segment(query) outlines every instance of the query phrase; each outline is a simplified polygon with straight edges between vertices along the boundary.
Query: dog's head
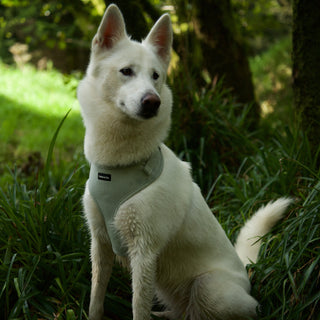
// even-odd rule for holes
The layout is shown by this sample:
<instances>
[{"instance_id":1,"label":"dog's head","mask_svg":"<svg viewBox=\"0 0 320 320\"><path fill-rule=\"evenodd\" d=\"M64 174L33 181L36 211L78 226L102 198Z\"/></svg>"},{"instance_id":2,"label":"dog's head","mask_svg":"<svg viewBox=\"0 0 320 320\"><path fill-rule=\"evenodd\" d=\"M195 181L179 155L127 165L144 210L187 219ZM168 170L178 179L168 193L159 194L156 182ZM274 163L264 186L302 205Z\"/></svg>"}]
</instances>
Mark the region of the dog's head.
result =
<instances>
[{"instance_id":1,"label":"dog's head","mask_svg":"<svg viewBox=\"0 0 320 320\"><path fill-rule=\"evenodd\" d=\"M120 11L116 5L111 5L107 8L97 32L92 41L92 48L90 62L87 70L86 81L90 83L96 99L106 103L117 112L132 119L141 120L146 120L161 116L161 108L171 108L171 96L169 91L165 84L167 68L170 61L170 54L172 42L172 29L170 19L168 14L164 14L156 23L151 30L145 40L138 42L130 40L126 32L124 20ZM86 100L86 97L82 97L78 95L80 100Z\"/></svg>"}]
</instances>

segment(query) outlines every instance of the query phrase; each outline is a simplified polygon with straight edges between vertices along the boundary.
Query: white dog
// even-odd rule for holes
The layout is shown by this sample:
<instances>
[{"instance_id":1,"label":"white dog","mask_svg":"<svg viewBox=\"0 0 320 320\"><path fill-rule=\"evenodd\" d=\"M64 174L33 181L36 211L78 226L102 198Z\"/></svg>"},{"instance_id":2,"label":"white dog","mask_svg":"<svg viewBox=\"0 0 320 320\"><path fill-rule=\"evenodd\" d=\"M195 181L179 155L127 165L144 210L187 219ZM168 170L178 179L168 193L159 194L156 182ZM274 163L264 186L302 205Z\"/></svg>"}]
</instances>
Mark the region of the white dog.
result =
<instances>
[{"instance_id":1,"label":"white dog","mask_svg":"<svg viewBox=\"0 0 320 320\"><path fill-rule=\"evenodd\" d=\"M250 285L244 265L249 261L255 261L260 247L259 238L271 229L290 203L289 199L280 199L259 210L241 230L235 249L205 202L198 187L192 180L189 165L177 158L173 152L163 144L169 130L172 102L171 93L165 82L172 41L172 29L169 15L165 14L156 23L145 40L140 43L130 40L126 33L123 17L117 6L111 4L107 9L92 43L92 52L86 75L79 85L78 96L86 129L84 148L86 157L91 165L90 177L87 183L83 200L86 218L91 232L92 286L89 316L91 320L102 318L105 293L116 255L129 266L132 276L133 300L133 320L150 320L153 297L156 296L166 307L166 311L156 315L169 319L210 320L245 319L256 316L257 301L250 295Z\"/></svg>"}]
</instances>

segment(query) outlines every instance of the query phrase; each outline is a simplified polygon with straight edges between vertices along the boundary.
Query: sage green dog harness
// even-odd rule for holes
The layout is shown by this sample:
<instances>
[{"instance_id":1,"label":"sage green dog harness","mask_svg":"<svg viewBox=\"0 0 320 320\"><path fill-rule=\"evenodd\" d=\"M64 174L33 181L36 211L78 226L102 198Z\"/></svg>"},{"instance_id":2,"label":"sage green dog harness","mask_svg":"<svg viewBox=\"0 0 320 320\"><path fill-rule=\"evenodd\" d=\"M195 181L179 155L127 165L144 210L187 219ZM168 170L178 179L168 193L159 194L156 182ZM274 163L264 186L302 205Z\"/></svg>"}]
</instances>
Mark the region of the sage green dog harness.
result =
<instances>
[{"instance_id":1,"label":"sage green dog harness","mask_svg":"<svg viewBox=\"0 0 320 320\"><path fill-rule=\"evenodd\" d=\"M159 177L163 169L163 156L159 147L151 156L148 160L131 166L121 167L110 167L91 164L89 180L89 190L99 209L104 218L109 237L111 242L114 253L121 256L126 256L127 252L127 248L121 241L119 233L114 224L114 218L120 206L127 200L148 186Z\"/></svg>"}]
</instances>

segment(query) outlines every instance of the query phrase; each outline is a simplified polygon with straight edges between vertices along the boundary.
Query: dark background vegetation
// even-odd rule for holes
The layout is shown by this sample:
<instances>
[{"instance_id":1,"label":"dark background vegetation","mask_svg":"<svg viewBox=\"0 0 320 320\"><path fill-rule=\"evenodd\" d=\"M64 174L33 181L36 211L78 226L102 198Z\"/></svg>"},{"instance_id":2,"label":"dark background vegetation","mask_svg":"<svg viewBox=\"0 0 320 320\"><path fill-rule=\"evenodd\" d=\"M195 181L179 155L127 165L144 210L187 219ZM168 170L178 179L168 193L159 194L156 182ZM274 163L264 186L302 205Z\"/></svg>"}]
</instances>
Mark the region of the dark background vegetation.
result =
<instances>
[{"instance_id":1,"label":"dark background vegetation","mask_svg":"<svg viewBox=\"0 0 320 320\"><path fill-rule=\"evenodd\" d=\"M319 140L320 103L319 98L320 2L313 0L212 0L188 1L140 0L130 1L115 1L123 12L129 34L139 41L163 12L170 12L174 29L174 47L168 80L174 95L173 125L167 144L182 158L192 163L194 179L201 187L210 206L231 239L235 239L241 225L260 205L281 196L290 196L296 200L281 223L265 238L258 262L247 267L253 284L252 292L261 304L260 319L319 319L320 201ZM90 268L88 232L82 218L81 199L88 170L82 151L83 128L75 95L77 85L87 65L91 41L108 2L101 0L52 1L48 0L2 0L0 7L0 261L0 319L87 319L90 285ZM132 319L130 277L117 267L112 277L105 304L105 319ZM71 106L73 111L63 118Z\"/></svg>"}]
</instances>

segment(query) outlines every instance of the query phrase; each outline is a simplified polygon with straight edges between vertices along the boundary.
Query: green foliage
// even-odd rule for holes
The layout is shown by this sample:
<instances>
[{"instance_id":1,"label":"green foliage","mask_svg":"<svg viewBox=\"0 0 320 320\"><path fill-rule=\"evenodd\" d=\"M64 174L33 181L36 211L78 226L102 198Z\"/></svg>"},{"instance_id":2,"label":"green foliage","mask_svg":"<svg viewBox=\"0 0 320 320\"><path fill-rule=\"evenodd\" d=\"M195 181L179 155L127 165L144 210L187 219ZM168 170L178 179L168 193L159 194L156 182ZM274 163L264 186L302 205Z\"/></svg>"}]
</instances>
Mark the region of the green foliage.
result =
<instances>
[{"instance_id":1,"label":"green foliage","mask_svg":"<svg viewBox=\"0 0 320 320\"><path fill-rule=\"evenodd\" d=\"M239 229L246 219L263 204L271 199L275 199L281 196L291 196L297 201L287 214L286 218L277 225L272 233L266 234L258 262L249 267L253 285L252 292L261 304L261 310L260 319L316 319L320 302L319 287L320 283L319 274L320 213L320 170L310 150L310 145L305 135L297 128L285 128L284 133L272 135L271 140L262 142L254 155L244 158L242 163L236 172L228 170L220 175L215 181L211 199L212 209L219 219L230 238L235 239Z\"/></svg>"},{"instance_id":2,"label":"green foliage","mask_svg":"<svg viewBox=\"0 0 320 320\"><path fill-rule=\"evenodd\" d=\"M84 299L89 287L87 279L88 275L88 239L79 210L81 195L83 191L83 185L75 182L86 170L82 163L78 162L72 169L61 172L52 170L47 162L45 169L36 177L31 188L20 180L16 169L12 173L11 183L7 185L6 190L0 189L0 230L1 256L0 282L3 283L0 295L0 308L4 317L8 319L18 318L22 316L26 319L33 319L37 317L51 318L54 314L58 317L69 313L70 305L77 305L76 313L79 318L84 314ZM52 149L55 139L53 139L48 154L48 161L52 156Z\"/></svg>"},{"instance_id":3,"label":"green foliage","mask_svg":"<svg viewBox=\"0 0 320 320\"><path fill-rule=\"evenodd\" d=\"M78 81L76 77L63 75L54 70L48 71L38 71L34 68L27 65L21 70L0 63L0 138L0 163L1 180L5 179L6 175L4 166L13 162L17 162L18 166L25 166L28 157L40 152L38 159L41 163L45 156L52 134L57 126L61 117L71 108L73 108L56 144L58 148L55 152L58 160L62 158L70 160L80 152L82 152L82 148L84 131L80 115L79 106L76 100L75 91ZM29 164L33 166L35 161L31 159Z\"/></svg>"},{"instance_id":4,"label":"green foliage","mask_svg":"<svg viewBox=\"0 0 320 320\"><path fill-rule=\"evenodd\" d=\"M68 165L53 166L51 161L53 156L53 148L59 131L67 116L67 114L61 122L50 144L45 167L31 180L23 178L16 169L11 172L11 179L4 188L0 188L0 260L0 308L4 319L15 319L19 318L30 319L87 319L88 299L90 288L89 236L82 217L81 199L84 189L84 184L89 172L83 158L79 158ZM108 295L108 304L111 310L120 317L115 319L130 319L130 304L127 300L130 295L130 290L128 286L128 276L120 276L112 279L110 286L111 291ZM113 293L115 285L120 290L122 298L117 297Z\"/></svg>"},{"instance_id":5,"label":"green foliage","mask_svg":"<svg viewBox=\"0 0 320 320\"><path fill-rule=\"evenodd\" d=\"M291 0L281 0L283 1L271 0L245 1L241 0L231 0L234 13L234 17L241 32L245 40L248 45L249 53L254 55L262 52L269 48L270 44L274 43L274 41L286 36L290 33L292 15Z\"/></svg>"},{"instance_id":6,"label":"green foliage","mask_svg":"<svg viewBox=\"0 0 320 320\"><path fill-rule=\"evenodd\" d=\"M229 90L224 89L221 80L213 84L208 84L206 88L198 88L193 78L178 73L171 75L174 95L173 122L169 138L167 142L178 155L187 161L192 163L193 167L193 175L203 191L206 192L210 189L212 182L220 173L224 171L224 167L237 168L240 164L244 156L250 154L255 151L256 147L250 140L254 134L249 129L250 124L247 118L250 106L237 103Z\"/></svg>"},{"instance_id":7,"label":"green foliage","mask_svg":"<svg viewBox=\"0 0 320 320\"><path fill-rule=\"evenodd\" d=\"M319 212L320 207L319 196L320 186L319 182L314 181L309 184L307 193L303 195L301 206L298 210L293 211L286 220L278 226L275 237L268 236L265 240L264 246L261 251L262 258L253 267L254 293L259 300L262 306L262 312L263 319L316 319L318 315L319 302L320 298L319 289L320 282L319 277L319 261L320 257L318 244L320 240L319 233L320 229Z\"/></svg>"},{"instance_id":8,"label":"green foliage","mask_svg":"<svg viewBox=\"0 0 320 320\"><path fill-rule=\"evenodd\" d=\"M260 102L262 111L262 116L268 121L268 125L273 129L281 124L290 125L296 122L295 112L292 112L293 105L292 103L293 99L291 71L291 37L287 36L276 41L270 47L267 51L250 59L250 67L253 75L255 90L257 97Z\"/></svg>"},{"instance_id":9,"label":"green foliage","mask_svg":"<svg viewBox=\"0 0 320 320\"><path fill-rule=\"evenodd\" d=\"M64 49L76 46L80 47L84 45L81 40L89 42L99 22L101 16L105 7L103 0L90 1L78 0L70 2L36 0L36 1L23 0L25 1L5 0L0 7L1 25L0 39L2 44L0 48L0 55L8 59L8 48L16 42L27 43L32 51L43 47Z\"/></svg>"},{"instance_id":10,"label":"green foliage","mask_svg":"<svg viewBox=\"0 0 320 320\"><path fill-rule=\"evenodd\" d=\"M247 218L248 212L252 213L262 204L264 199L274 199L280 196L289 195L296 199L296 203L287 214L286 218L277 226L272 234L268 234L264 239L264 244L260 252L260 258L257 263L250 266L250 270L253 286L252 292L261 304L261 319L316 319L317 311L319 304L319 270L317 266L319 259L319 239L320 217L319 213L320 193L320 171L311 155L309 145L304 135L300 132L293 134L288 129L285 137L275 136L273 140L261 147L255 156L245 158L237 173L228 172L221 176L215 187L213 198L213 208L230 237L234 239L240 226ZM230 215L230 212L242 212L243 219L238 215Z\"/></svg>"}]
</instances>

